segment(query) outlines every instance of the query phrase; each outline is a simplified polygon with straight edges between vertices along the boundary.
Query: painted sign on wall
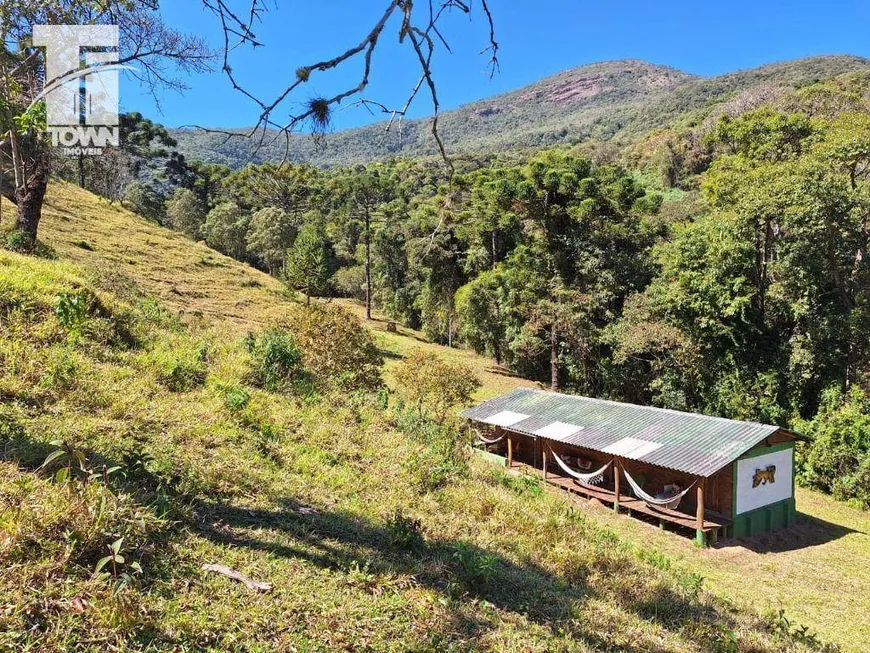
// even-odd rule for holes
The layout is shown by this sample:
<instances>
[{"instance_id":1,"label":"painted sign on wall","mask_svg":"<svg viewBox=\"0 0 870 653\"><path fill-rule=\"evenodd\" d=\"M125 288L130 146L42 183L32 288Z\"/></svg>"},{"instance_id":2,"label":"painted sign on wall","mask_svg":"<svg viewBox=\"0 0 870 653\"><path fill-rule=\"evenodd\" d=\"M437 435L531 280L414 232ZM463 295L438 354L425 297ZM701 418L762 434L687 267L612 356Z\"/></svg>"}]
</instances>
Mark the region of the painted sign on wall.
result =
<instances>
[{"instance_id":1,"label":"painted sign on wall","mask_svg":"<svg viewBox=\"0 0 870 653\"><path fill-rule=\"evenodd\" d=\"M782 450L737 461L736 482L736 513L739 514L751 511L792 497L793 485L793 459L792 448Z\"/></svg>"}]
</instances>

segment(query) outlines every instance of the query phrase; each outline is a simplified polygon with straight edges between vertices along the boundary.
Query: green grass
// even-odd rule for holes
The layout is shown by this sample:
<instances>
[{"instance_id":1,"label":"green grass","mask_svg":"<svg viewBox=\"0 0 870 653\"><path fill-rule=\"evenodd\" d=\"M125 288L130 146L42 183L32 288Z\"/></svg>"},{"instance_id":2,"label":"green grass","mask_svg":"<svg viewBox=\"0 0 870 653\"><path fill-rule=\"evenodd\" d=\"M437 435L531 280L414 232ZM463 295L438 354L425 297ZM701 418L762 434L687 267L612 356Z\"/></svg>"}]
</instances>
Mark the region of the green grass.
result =
<instances>
[{"instance_id":1,"label":"green grass","mask_svg":"<svg viewBox=\"0 0 870 653\"><path fill-rule=\"evenodd\" d=\"M411 418L375 394L320 387L315 395L274 393L251 385L252 360L244 341L247 333L298 309L276 281L64 184L52 190L42 236L58 256L52 261L0 253L0 650L336 651L559 651L624 650L675 651L728 650L733 638L744 651L817 650L817 643L799 641L759 614L750 598L728 590L728 569L735 587L742 563L714 560L723 575L707 580L703 560L719 553L686 549L680 538L651 537L641 524L573 503L563 495L545 491L535 478L515 479L490 463L469 456L461 432ZM520 383L471 353L434 347L439 354L468 362L481 373L489 396ZM374 332L391 365L413 347L431 347L417 334L379 332ZM215 562L272 585L272 593L255 593L228 579L201 569ZM58 441L83 462L74 482L64 480L63 457L40 469ZM59 297L73 294L88 298L84 318L68 321L55 311ZM785 588L785 581L762 569L749 588ZM797 622L811 624L826 617L807 605ZM94 571L118 540L119 562ZM818 578L836 565L819 557L813 560ZM856 576L850 588L866 596L865 577ZM792 618L802 595L794 595L785 612ZM85 238L92 250L75 245Z\"/></svg>"}]
</instances>

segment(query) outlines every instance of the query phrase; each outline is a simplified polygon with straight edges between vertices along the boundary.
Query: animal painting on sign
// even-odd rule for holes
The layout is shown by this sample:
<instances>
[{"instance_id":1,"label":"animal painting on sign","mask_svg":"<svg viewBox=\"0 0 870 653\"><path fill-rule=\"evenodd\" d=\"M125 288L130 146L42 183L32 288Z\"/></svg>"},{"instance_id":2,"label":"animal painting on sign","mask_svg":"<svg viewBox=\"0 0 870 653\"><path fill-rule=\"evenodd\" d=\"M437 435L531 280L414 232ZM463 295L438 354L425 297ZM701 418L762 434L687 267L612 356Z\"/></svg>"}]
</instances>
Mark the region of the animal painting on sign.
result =
<instances>
[{"instance_id":1,"label":"animal painting on sign","mask_svg":"<svg viewBox=\"0 0 870 653\"><path fill-rule=\"evenodd\" d=\"M756 469L755 475L753 477L752 487L755 488L761 485L771 484L775 483L775 479L776 465L770 465L763 469Z\"/></svg>"}]
</instances>

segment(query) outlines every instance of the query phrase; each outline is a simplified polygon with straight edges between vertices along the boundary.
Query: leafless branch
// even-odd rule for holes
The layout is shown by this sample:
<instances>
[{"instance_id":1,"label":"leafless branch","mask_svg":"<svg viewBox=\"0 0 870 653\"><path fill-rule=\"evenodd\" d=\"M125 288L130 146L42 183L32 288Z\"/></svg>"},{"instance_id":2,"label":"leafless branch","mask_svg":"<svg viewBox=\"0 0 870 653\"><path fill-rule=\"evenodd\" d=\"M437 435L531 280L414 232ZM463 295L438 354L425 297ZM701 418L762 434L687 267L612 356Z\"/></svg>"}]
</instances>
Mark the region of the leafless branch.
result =
<instances>
[{"instance_id":1,"label":"leafless branch","mask_svg":"<svg viewBox=\"0 0 870 653\"><path fill-rule=\"evenodd\" d=\"M253 27L266 9L263 0L250 0L249 10L245 19L227 5L227 0L202 0L204 6L218 18L223 34L223 70L235 90L241 93L258 107L259 113L256 123L246 133L224 132L229 138L244 136L250 139L260 132L257 147L262 145L269 129L276 129L284 135L288 149L290 134L305 124L312 124L314 136L325 133L329 125L332 108L353 97L359 96L369 85L373 55L388 24L394 16L402 16L398 34L399 43L410 47L420 68L420 77L401 108L392 109L372 99L360 99L356 104L368 108L375 107L390 115L386 131L407 114L425 83L434 111L431 131L443 159L453 169L438 129L440 104L432 69L432 60L437 44L451 53L450 46L439 25L446 14L456 11L468 15L473 13L473 0L427 0L423 8L412 0L389 0L379 18L359 43L334 57L304 65L296 69L294 79L270 101L262 99L240 83L230 63L231 53L240 46L261 47L261 43L253 32ZM363 61L363 69L358 82L328 97L310 98L301 110L291 113L287 120L277 121L272 117L282 104L316 74L332 70L361 57ZM498 69L498 47L493 19L487 0L480 0L480 8L487 20L490 45L481 52L490 52L490 78Z\"/></svg>"}]
</instances>

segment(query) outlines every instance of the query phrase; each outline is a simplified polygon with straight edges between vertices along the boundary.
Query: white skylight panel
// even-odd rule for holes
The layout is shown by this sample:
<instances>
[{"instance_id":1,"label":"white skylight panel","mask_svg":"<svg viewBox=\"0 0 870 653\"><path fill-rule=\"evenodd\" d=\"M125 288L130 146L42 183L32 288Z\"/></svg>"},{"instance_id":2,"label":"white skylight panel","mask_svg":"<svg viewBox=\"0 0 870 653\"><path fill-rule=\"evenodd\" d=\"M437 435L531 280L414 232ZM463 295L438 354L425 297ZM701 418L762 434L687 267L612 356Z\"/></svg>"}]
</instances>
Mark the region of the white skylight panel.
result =
<instances>
[{"instance_id":1,"label":"white skylight panel","mask_svg":"<svg viewBox=\"0 0 870 653\"><path fill-rule=\"evenodd\" d=\"M639 459L660 448L662 444L633 438L624 438L603 449L604 452L614 455L624 457L631 459Z\"/></svg>"},{"instance_id":2,"label":"white skylight panel","mask_svg":"<svg viewBox=\"0 0 870 653\"><path fill-rule=\"evenodd\" d=\"M502 411L482 420L485 423L497 426L505 427L509 427L522 421L529 418L529 415L510 411Z\"/></svg>"},{"instance_id":3,"label":"white skylight panel","mask_svg":"<svg viewBox=\"0 0 870 653\"><path fill-rule=\"evenodd\" d=\"M561 440L582 430L585 427L573 424L556 421L534 431L534 434L543 437L556 440Z\"/></svg>"}]
</instances>

